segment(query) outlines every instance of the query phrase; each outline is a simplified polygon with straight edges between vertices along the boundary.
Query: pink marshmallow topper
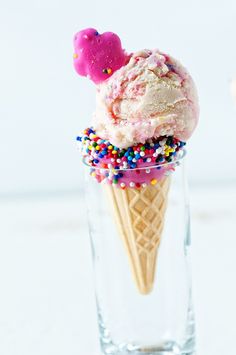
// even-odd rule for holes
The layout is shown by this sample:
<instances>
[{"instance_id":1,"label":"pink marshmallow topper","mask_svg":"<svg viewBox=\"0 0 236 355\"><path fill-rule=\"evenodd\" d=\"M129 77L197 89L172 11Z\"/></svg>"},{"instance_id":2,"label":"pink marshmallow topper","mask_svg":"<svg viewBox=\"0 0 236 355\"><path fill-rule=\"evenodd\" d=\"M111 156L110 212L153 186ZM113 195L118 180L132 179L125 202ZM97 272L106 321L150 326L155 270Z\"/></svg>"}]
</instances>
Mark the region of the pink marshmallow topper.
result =
<instances>
[{"instance_id":1,"label":"pink marshmallow topper","mask_svg":"<svg viewBox=\"0 0 236 355\"><path fill-rule=\"evenodd\" d=\"M99 34L96 29L88 28L77 33L74 38L74 65L75 69L79 75L89 77L96 85L105 80L109 77L117 70L126 64L128 57L122 48L120 38L115 34L111 32L106 32L102 34Z\"/></svg>"}]
</instances>

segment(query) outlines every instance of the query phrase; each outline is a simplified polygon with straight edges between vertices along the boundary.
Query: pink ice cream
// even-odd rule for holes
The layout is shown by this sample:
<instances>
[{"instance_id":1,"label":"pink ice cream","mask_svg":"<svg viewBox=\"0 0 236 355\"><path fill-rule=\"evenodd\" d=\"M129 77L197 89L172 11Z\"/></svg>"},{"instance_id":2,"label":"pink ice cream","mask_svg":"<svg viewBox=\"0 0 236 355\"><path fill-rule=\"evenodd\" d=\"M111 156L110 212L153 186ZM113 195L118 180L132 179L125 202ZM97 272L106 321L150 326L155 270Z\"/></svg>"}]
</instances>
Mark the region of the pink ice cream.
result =
<instances>
[{"instance_id":1,"label":"pink ice cream","mask_svg":"<svg viewBox=\"0 0 236 355\"><path fill-rule=\"evenodd\" d=\"M126 148L138 143L144 143L148 139L163 136L173 136L185 142L191 136L197 124L199 112L197 95L194 83L187 71L178 61L168 55L164 54L157 50L143 50L132 55L128 63L116 71L108 79L97 85L97 105L93 120L93 125L98 135L104 139L108 139L111 143L121 148Z\"/></svg>"}]
</instances>

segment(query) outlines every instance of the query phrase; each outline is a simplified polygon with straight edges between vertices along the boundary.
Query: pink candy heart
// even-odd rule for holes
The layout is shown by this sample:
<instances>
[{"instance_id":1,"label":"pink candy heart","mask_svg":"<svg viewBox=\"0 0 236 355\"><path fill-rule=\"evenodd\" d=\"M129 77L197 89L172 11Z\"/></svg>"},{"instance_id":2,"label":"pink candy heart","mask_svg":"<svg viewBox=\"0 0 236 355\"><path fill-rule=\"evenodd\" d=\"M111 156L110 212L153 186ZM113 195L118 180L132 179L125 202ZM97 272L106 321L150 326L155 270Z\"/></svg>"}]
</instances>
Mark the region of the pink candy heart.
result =
<instances>
[{"instance_id":1,"label":"pink candy heart","mask_svg":"<svg viewBox=\"0 0 236 355\"><path fill-rule=\"evenodd\" d=\"M75 50L74 57L74 67L78 74L82 76L86 76L96 84L97 84L105 80L126 63L128 57L122 48L120 38L115 34L111 32L106 32L102 34L99 34L96 29L88 28L77 33L74 38L74 46Z\"/></svg>"}]
</instances>

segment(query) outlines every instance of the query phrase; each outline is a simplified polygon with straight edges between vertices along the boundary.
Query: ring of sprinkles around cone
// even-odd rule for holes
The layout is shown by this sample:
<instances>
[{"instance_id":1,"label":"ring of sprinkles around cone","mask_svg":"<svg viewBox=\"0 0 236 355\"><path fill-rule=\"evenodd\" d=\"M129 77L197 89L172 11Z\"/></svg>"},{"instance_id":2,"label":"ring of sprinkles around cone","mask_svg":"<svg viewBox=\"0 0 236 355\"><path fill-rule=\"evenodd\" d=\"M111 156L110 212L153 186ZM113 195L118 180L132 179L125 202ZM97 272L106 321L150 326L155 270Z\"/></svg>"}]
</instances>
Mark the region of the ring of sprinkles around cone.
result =
<instances>
[{"instance_id":1,"label":"ring of sprinkles around cone","mask_svg":"<svg viewBox=\"0 0 236 355\"><path fill-rule=\"evenodd\" d=\"M155 185L164 177L169 175L175 170L175 166L178 165L178 159L186 143L171 136L167 137L160 137L152 140L148 140L145 144L138 144L132 147L125 149L121 149L113 145L107 140L102 139L96 135L95 131L91 128L86 128L82 135L76 138L80 143L80 148L86 164L92 167L90 173L99 183L105 183L122 189L146 187L148 185Z\"/></svg>"}]
</instances>

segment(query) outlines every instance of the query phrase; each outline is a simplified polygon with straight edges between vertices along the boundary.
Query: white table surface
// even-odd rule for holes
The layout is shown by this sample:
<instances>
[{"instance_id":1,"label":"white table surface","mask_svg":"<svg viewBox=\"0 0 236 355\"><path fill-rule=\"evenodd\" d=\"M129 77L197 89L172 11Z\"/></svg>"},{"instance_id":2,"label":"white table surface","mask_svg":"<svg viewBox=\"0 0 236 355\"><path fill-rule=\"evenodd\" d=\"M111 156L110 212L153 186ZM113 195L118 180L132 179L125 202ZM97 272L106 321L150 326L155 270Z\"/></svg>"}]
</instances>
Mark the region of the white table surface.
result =
<instances>
[{"instance_id":1,"label":"white table surface","mask_svg":"<svg viewBox=\"0 0 236 355\"><path fill-rule=\"evenodd\" d=\"M90 247L84 218L83 201L79 194L62 194L57 196L4 198L0 203L0 355L99 355L98 337L92 279ZM236 324L236 276L236 186L219 187L198 187L191 190L193 248L192 253L193 285L197 325L198 355L222 355L235 354Z\"/></svg>"}]
</instances>

